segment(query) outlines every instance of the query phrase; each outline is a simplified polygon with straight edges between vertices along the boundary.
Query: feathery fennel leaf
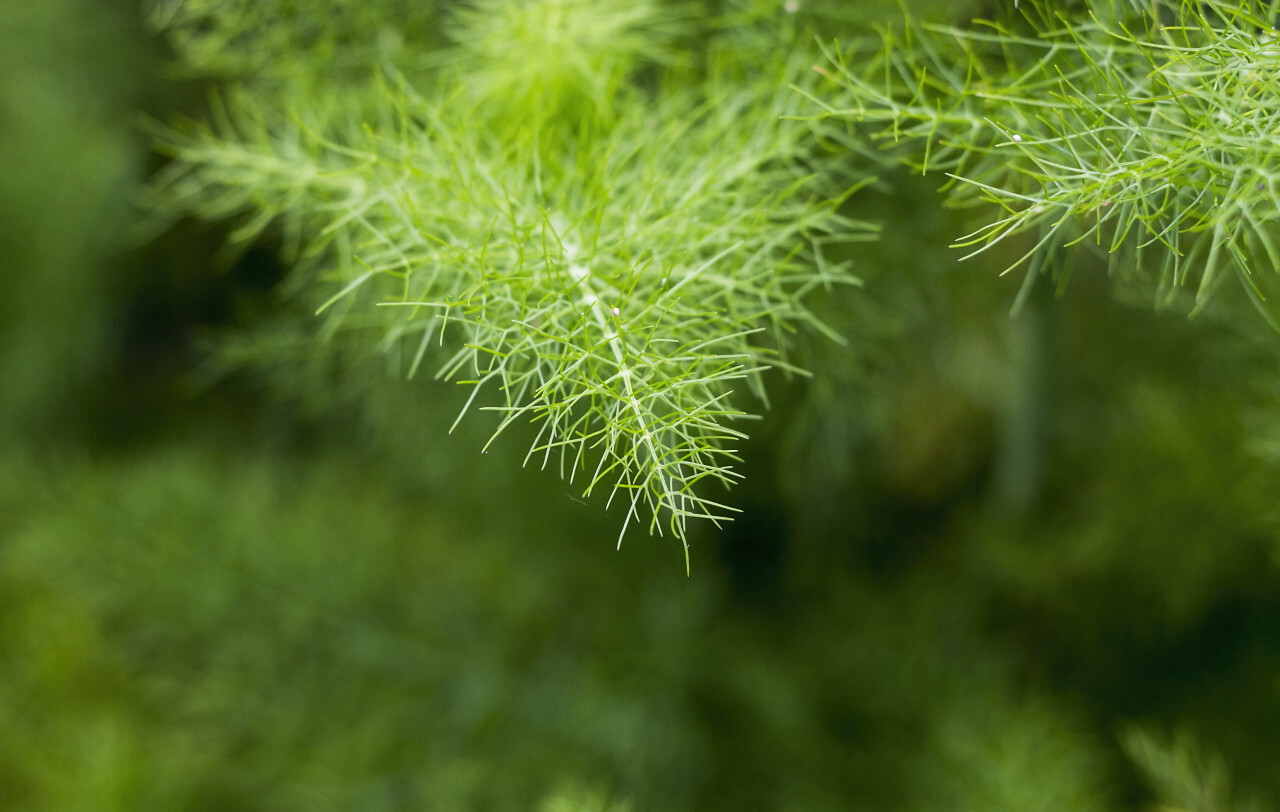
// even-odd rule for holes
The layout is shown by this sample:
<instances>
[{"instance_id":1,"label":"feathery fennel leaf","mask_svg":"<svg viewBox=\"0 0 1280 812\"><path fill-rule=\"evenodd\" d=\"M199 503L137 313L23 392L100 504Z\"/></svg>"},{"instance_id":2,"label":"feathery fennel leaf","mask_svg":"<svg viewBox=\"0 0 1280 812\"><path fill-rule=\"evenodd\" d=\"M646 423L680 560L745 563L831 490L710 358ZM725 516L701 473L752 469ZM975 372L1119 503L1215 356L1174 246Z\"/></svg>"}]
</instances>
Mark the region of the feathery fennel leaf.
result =
<instances>
[{"instance_id":1,"label":"feathery fennel leaf","mask_svg":"<svg viewBox=\"0 0 1280 812\"><path fill-rule=\"evenodd\" d=\"M736 481L734 445L742 438L743 389L764 400L763 371L795 369L784 360L794 330L806 327L831 334L802 302L813 290L854 282L844 265L823 254L826 243L868 238L872 230L839 214L853 184L815 166L825 159L812 126L796 117L806 102L787 82L804 74L811 57L801 53L749 75L725 51L708 61L696 84L672 80L615 92L609 106L590 97L595 90L617 88L621 75L613 62L573 52L580 38L564 37L561 49L545 56L567 60L563 72L540 64L541 78L466 77L465 60L421 84L396 76L369 85L355 102L343 96L285 98L243 90L228 94L209 123L190 123L160 136L173 160L155 184L163 205L208 219L241 218L237 239L252 240L268 226L279 230L296 268L287 286L315 305L329 336L377 335L379 347L410 347L413 371L433 362L438 376L474 387L466 408L495 414L495 440L516 421L533 421L537 435L524 461L553 468L588 494L602 492L624 509L623 534L633 521L687 543L689 519L726 520L733 512L710 487ZM514 126L537 100L525 91L555 79L580 90L587 105L558 102ZM560 15L611 5L545 0L558 14L521 12L520 22L550 22L572 32ZM667 37L650 14L619 14L629 38ZM488 2L460 15L460 25L478 25L471 16L496 5ZM494 108L511 104L503 124L495 124ZM519 68L494 58L491 70Z\"/></svg>"},{"instance_id":2,"label":"feathery fennel leaf","mask_svg":"<svg viewBox=\"0 0 1280 812\"><path fill-rule=\"evenodd\" d=\"M1280 326L1268 301L1280 291L1280 59L1275 2L1123 2L1094 2L1091 13L1069 15L1048 2L1028 2L1015 20L977 23L966 29L908 22L902 34L886 30L879 54L830 51L832 88L815 98L828 116L848 121L855 130L892 147L893 158L921 170L947 171L951 203L999 212L985 225L955 242L973 257L1006 242L1017 245L1005 272L1026 264L1033 279L1063 247L1090 245L1108 255L1111 270L1155 281L1157 302L1168 306L1188 285L1196 287L1195 308L1203 307L1227 271L1235 275L1272 325Z\"/></svg>"}]
</instances>

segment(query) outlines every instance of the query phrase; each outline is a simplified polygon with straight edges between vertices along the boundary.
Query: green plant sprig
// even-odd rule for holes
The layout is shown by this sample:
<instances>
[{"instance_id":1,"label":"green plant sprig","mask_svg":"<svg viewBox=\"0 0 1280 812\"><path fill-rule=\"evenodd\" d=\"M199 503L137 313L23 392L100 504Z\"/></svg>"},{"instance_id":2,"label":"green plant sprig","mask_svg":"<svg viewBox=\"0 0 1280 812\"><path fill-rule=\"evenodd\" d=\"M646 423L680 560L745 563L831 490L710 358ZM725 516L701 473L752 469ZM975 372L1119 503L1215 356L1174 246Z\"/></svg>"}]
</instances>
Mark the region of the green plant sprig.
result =
<instances>
[{"instance_id":1,"label":"green plant sprig","mask_svg":"<svg viewBox=\"0 0 1280 812\"><path fill-rule=\"evenodd\" d=\"M1024 234L1030 237L1004 271L1029 265L1028 284L1063 248L1090 243L1108 254L1111 269L1132 275L1154 271L1157 302L1168 306L1188 284L1196 286L1196 310L1204 306L1228 270L1233 272L1273 326L1280 326L1264 304L1280 263L1280 47L1272 27L1275 5L1258 2L1110 3L1108 8L1072 17L1044 2L1028 2L1017 25L980 21L971 30L909 22L902 36L886 29L877 55L829 50L831 91L815 99L829 116L849 121L860 134L897 148L892 157L921 171L943 170L953 179L945 188L954 205L995 207L1000 215L955 243L978 255Z\"/></svg>"},{"instance_id":2,"label":"green plant sprig","mask_svg":"<svg viewBox=\"0 0 1280 812\"><path fill-rule=\"evenodd\" d=\"M839 207L853 187L814 170L817 140L810 126L795 119L804 99L788 90L784 77L801 72L799 56L746 85L714 65L697 88L663 87L650 98L623 93L610 117L586 116L574 137L564 126L516 136L487 124L494 97L447 77L420 92L402 79L378 84L379 103L362 100L359 117L338 101L281 116L273 99L236 93L207 124L190 122L161 136L173 160L155 187L162 205L210 219L243 218L234 239L252 240L269 226L279 228L296 268L288 286L322 313L330 337L375 336L382 351L408 349L412 377L429 355L438 359L438 376L474 387L460 418L475 407L499 418L491 443L519 420L538 426L524 462L554 468L589 495L603 490L626 510L620 540L631 522L642 522L652 534L669 532L687 546L689 519L722 522L734 509L706 494L707 485L736 481L734 444L745 436L734 424L747 417L734 393L745 388L764 400L764 370L798 371L785 360L792 333L803 326L832 334L802 303L812 290L855 282L843 265L827 261L825 241L869 238L873 229L840 215Z\"/></svg>"}]
</instances>

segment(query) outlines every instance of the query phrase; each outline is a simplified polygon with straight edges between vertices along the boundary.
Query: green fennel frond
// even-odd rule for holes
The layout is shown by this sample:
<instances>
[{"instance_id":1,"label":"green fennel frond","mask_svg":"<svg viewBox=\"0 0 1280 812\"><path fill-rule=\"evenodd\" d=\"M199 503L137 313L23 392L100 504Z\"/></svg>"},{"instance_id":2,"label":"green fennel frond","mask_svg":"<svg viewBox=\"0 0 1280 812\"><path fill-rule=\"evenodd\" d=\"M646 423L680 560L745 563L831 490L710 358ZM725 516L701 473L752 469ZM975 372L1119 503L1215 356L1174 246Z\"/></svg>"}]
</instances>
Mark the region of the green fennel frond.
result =
<instances>
[{"instance_id":1,"label":"green fennel frond","mask_svg":"<svg viewBox=\"0 0 1280 812\"><path fill-rule=\"evenodd\" d=\"M1021 17L1005 22L980 22L968 29L908 22L904 31L885 30L879 54L830 51L832 89L815 98L827 112L893 149L890 155L921 171L942 170L954 179L947 187L953 204L985 206L997 212L985 225L955 243L977 255L1002 244L1018 244L1007 270L1029 263L1029 281L1064 247L1090 244L1107 252L1112 270L1155 278L1157 301L1168 305L1186 285L1195 285L1200 308L1230 270L1274 326L1280 326L1264 303L1275 291L1280 262L1280 46L1274 26L1280 5L1254 0L1235 2L1112 2L1069 14L1050 2L1021 3Z\"/></svg>"},{"instance_id":2,"label":"green fennel frond","mask_svg":"<svg viewBox=\"0 0 1280 812\"><path fill-rule=\"evenodd\" d=\"M620 82L617 64L574 52L570 41L563 68L533 66L537 77L467 76L465 59L423 85L395 76L372 85L355 106L334 95L281 111L276 98L235 91L215 106L210 123L189 123L160 134L172 161L154 183L161 206L211 219L240 218L234 240L252 240L269 227L277 230L296 269L287 286L316 307L330 336L374 336L382 350L409 348L412 375L429 362L438 376L473 387L466 407L495 415L495 440L516 422L532 421L537 433L524 461L557 471L588 495L602 491L625 510L622 534L633 521L686 543L690 519L724 521L735 511L707 490L736 481L734 445L742 438L742 389L764 398L761 374L771 368L794 370L784 359L794 331L805 326L831 334L802 303L812 290L855 281L824 249L828 243L868 237L871 229L840 214L840 204L855 184L836 185L834 173L814 171L821 157L812 127L796 118L806 101L787 87L788 78L803 73L808 57L795 56L748 82L715 59L694 89L673 80L652 91L637 85L613 93L608 109L591 94ZM558 14L611 8L630 37L652 30L653 14L637 6L545 0ZM521 128L495 123L494 105L510 104L508 124L553 88L565 89ZM508 13L566 28L561 15L536 15L514 3ZM459 16L459 25L478 26L471 16L500 6L485 2Z\"/></svg>"}]
</instances>

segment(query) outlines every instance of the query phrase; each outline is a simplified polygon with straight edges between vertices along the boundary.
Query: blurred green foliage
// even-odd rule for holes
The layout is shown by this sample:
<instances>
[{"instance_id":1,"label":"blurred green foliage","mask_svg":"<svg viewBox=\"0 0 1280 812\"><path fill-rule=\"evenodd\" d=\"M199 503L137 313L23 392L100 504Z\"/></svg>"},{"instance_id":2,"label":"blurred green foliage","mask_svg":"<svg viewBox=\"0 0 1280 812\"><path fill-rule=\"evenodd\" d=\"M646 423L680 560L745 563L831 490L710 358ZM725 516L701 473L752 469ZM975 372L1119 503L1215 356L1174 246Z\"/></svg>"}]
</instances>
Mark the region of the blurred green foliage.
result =
<instances>
[{"instance_id":1,"label":"blurred green foliage","mask_svg":"<svg viewBox=\"0 0 1280 812\"><path fill-rule=\"evenodd\" d=\"M1280 793L1280 583L1276 569L1276 342L1237 312L1208 310L1196 321L1152 312L1086 260L1061 298L1036 289L1017 319L1006 314L1020 284L955 260L946 247L966 218L943 210L930 180L892 174L850 202L848 214L881 222L883 239L857 248L863 290L838 292L819 306L850 346L801 339L802 363L823 374L785 384L744 452L749 484L734 497L746 515L725 531L694 534L695 574L686 579L668 539L612 546L615 524L556 480L509 464L524 435L481 455L484 421L444 433L466 394L438 382L402 382L403 357L376 368L341 342L317 343L309 315L261 293L278 277L271 234L231 266L212 256L221 238L186 222L142 249L123 250L146 144L130 121L152 98L159 63L125 4L63 0L0 7L0 236L9 288L0 305L0 808L20 810L521 809L586 812L659 809L1089 810L1093 809L1266 810ZM845 9L812 5L805 12L835 26ZM765 4L723 4L756 15Z\"/></svg>"},{"instance_id":2,"label":"blurred green foliage","mask_svg":"<svg viewBox=\"0 0 1280 812\"><path fill-rule=\"evenodd\" d=\"M957 798L969 809L1091 808L1101 790L1087 732L1050 696L1016 688L1007 652L982 640L966 593L923 573L921 582L886 588L865 581L847 595L800 603L773 622L734 609L719 578L686 579L653 549L613 556L577 537L523 526L492 510L444 511L432 492L400 488L375 462L337 455L280 459L191 442L99 463L71 459L9 466L1 589L8 657L2 673L4 730L28 734L3 738L4 792L16 808L177 808L526 808L570 779L602 783L640 808L738 808L762 801L781 808L838 808L851 797L926 809ZM543 517L566 524L572 503Z\"/></svg>"},{"instance_id":3,"label":"blurred green foliage","mask_svg":"<svg viewBox=\"0 0 1280 812\"><path fill-rule=\"evenodd\" d=\"M0 443L15 433L53 429L68 418L68 407L97 365L108 362L115 326L112 320L119 283L108 270L133 221L131 188L141 177L146 147L128 130L146 86L154 50L122 4L53 0L37 3L7 3L0 7L0 157L0 253L5 269L5 294L0 299L0 365L7 383L0 401Z\"/></svg>"}]
</instances>

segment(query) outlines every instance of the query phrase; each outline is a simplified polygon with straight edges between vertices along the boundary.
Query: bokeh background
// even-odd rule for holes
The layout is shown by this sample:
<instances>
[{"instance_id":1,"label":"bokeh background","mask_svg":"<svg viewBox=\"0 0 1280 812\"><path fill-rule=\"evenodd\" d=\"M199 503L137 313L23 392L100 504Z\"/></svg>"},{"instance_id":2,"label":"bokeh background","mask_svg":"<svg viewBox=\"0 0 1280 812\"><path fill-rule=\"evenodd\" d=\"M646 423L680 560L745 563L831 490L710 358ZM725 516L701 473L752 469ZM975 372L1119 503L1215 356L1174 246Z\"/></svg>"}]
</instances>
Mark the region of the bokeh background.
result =
<instances>
[{"instance_id":1,"label":"bokeh background","mask_svg":"<svg viewBox=\"0 0 1280 812\"><path fill-rule=\"evenodd\" d=\"M233 223L149 222L140 191L163 160L151 151L145 120L165 120L201 105L207 85L172 71L170 45L147 31L132 0L45 0L0 4L0 754L0 808L18 810L538 809L543 810L903 810L1270 809L1280 790L1280 572L1277 568L1276 337L1230 304L1199 319L1152 311L1144 292L1121 289L1085 257L1066 291L1037 290L1017 318L1007 312L1020 284L946 247L968 221L941 206L935 179L890 174L852 200L849 213L882 223L882 240L858 246L856 271L867 283L817 305L851 345L805 344L801 360L814 378L769 381L776 403L743 450L746 484L729 496L744 517L693 536L691 578L675 541L632 535L615 551L618 515L581 502L553 474L519 468L521 437L480 452L490 426L478 419L446 432L467 393L445 383L403 379L315 341L303 319L272 295L284 274L270 237L234 253L223 247ZM227 354L270 341L274 361L228 372ZM968 17L982 6L915 3L923 11ZM896 13L888 3L864 6L867 21Z\"/></svg>"}]
</instances>

